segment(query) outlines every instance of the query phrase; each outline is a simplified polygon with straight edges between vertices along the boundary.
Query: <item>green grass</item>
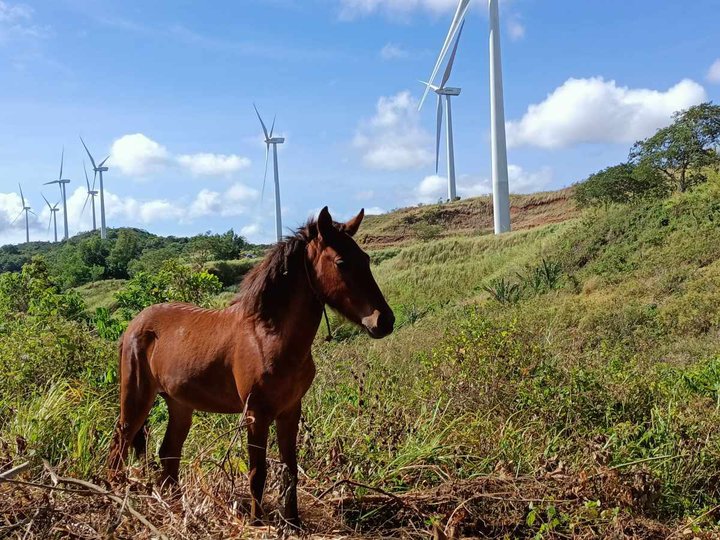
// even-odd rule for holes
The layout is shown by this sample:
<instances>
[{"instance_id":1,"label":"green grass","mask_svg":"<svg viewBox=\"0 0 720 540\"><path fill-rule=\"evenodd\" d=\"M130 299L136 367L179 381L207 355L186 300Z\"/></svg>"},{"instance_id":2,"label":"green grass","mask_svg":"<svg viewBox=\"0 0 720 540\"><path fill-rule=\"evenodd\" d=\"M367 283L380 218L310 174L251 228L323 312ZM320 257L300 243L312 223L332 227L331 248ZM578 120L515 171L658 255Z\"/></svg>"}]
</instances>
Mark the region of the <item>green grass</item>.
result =
<instances>
[{"instance_id":1,"label":"green grass","mask_svg":"<svg viewBox=\"0 0 720 540\"><path fill-rule=\"evenodd\" d=\"M625 482L631 502L609 489L597 492L603 507L677 525L720 504L720 198L719 178L691 192L644 206L588 211L578 218L494 237L490 235L458 235L372 250L375 276L397 316L396 332L376 342L333 315L337 340L325 344L319 337L313 350L319 375L304 402L304 421L299 438L300 464L314 485L326 486L348 477L398 492L504 472L509 475L533 475L559 463L573 481L614 472ZM112 344L84 334L72 324L59 336L47 330L43 338L51 347L49 374L43 375L41 350L36 340L23 349L24 333L37 331L29 317L0 332L0 368L26 387L21 399L8 389L1 393L0 436L17 453L16 436L23 436L33 457L48 457L74 474L92 475L101 467L117 405L113 368L116 362ZM245 451L228 436L236 417L198 414L186 447L186 463L202 452L217 463L228 451L235 468L244 471ZM151 445L157 450L167 416L162 404L151 415ZM498 301L497 283L518 287L513 302ZM107 289L87 287L78 291L89 300L112 294L110 284ZM58 379L64 351L72 351L78 361ZM231 295L225 291L214 303L221 306ZM29 361L18 362L25 349Z\"/></svg>"},{"instance_id":2,"label":"green grass","mask_svg":"<svg viewBox=\"0 0 720 540\"><path fill-rule=\"evenodd\" d=\"M97 308L115 309L115 293L121 290L126 281L124 280L111 279L113 280L96 281L73 289L78 292L84 301L89 313L94 313Z\"/></svg>"}]
</instances>

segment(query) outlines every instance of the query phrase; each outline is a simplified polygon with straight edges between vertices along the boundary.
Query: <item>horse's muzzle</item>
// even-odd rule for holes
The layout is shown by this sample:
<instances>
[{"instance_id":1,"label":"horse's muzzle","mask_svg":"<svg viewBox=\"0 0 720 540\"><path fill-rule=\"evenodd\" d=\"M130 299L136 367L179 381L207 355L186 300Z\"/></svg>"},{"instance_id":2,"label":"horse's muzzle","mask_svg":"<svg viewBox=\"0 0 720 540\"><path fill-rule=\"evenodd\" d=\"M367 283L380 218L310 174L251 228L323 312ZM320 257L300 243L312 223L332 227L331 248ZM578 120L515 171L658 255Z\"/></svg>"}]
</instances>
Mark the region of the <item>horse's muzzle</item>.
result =
<instances>
[{"instance_id":1,"label":"horse's muzzle","mask_svg":"<svg viewBox=\"0 0 720 540\"><path fill-rule=\"evenodd\" d=\"M369 316L362 318L362 324L372 338L379 339L384 337L392 333L395 321L395 317L391 309L381 311L376 310Z\"/></svg>"}]
</instances>

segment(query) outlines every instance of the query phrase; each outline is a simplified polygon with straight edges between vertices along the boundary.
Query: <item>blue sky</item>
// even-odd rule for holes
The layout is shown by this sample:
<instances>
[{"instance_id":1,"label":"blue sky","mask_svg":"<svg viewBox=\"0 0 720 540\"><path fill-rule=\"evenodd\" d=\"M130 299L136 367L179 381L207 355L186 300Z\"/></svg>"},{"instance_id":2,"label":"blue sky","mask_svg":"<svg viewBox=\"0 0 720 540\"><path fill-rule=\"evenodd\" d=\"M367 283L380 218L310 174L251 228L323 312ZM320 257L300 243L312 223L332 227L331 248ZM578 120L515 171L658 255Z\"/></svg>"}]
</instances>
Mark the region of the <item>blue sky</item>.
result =
<instances>
[{"instance_id":1,"label":"blue sky","mask_svg":"<svg viewBox=\"0 0 720 540\"><path fill-rule=\"evenodd\" d=\"M40 184L57 178L61 149L65 147L71 233L89 229L89 212L80 215L85 196L80 133L98 158L111 153L106 181L108 226L136 226L161 234L185 235L233 228L254 241L272 241L274 234L272 183L261 197L265 150L252 105L254 101L269 122L277 114L276 132L288 138L279 154L284 225L293 227L327 203L338 218L353 215L362 206L376 212L438 199L444 192L444 177L434 175L434 100L417 113L422 87L417 81L429 75L457 4L456 0L248 0L197 2L175 0L106 2L92 0L0 1L0 244L23 241L23 220L10 223L20 210L17 182L39 215L32 223L31 239L46 240L49 214L39 193L58 201L57 188ZM720 55L717 0L674 2L608 0L603 2L508 0L501 2L502 37L511 191L528 192L567 186L602 167L624 160L630 145L668 122L672 112L705 100L720 101ZM470 11L450 83L464 90L453 103L459 194L466 197L488 192L490 170L486 2L477 0Z\"/></svg>"}]
</instances>

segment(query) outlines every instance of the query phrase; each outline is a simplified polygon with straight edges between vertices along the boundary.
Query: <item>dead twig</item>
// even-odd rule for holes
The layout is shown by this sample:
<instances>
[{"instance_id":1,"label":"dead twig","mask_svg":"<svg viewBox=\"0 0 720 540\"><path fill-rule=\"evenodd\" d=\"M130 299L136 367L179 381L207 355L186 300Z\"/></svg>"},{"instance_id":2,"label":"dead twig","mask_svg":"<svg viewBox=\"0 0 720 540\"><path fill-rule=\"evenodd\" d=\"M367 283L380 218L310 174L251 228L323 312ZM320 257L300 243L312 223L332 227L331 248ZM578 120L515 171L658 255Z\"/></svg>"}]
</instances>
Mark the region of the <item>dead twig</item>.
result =
<instances>
[{"instance_id":1,"label":"dead twig","mask_svg":"<svg viewBox=\"0 0 720 540\"><path fill-rule=\"evenodd\" d=\"M26 462L1 473L0 474L0 479L11 479L21 473L30 468L30 462Z\"/></svg>"},{"instance_id":2,"label":"dead twig","mask_svg":"<svg viewBox=\"0 0 720 540\"><path fill-rule=\"evenodd\" d=\"M43 460L44 467L54 480L59 484L64 484L75 485L86 488L92 494L104 496L121 506L125 504L123 499L105 489L90 482L83 480L58 476L52 469L47 461ZM156 535L162 539L167 540L167 537L163 534L144 516L132 507L128 501L126 505L127 511Z\"/></svg>"}]
</instances>

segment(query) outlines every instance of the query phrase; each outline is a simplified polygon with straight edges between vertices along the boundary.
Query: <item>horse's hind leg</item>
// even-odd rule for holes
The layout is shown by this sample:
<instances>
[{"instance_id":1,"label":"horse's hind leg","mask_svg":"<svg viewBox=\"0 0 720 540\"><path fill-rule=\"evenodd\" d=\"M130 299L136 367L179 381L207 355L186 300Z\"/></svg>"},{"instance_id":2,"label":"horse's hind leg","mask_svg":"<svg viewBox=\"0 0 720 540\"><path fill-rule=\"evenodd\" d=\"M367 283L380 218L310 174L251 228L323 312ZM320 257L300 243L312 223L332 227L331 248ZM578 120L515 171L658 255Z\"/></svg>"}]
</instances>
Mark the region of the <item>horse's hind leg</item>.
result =
<instances>
[{"instance_id":1,"label":"horse's hind leg","mask_svg":"<svg viewBox=\"0 0 720 540\"><path fill-rule=\"evenodd\" d=\"M156 388L147 364L137 351L127 351L121 354L120 367L120 416L113 436L108 463L109 472L111 476L117 474L126 463L130 445L135 446L136 452L145 447L144 433L140 434L157 394Z\"/></svg>"},{"instance_id":2,"label":"horse's hind leg","mask_svg":"<svg viewBox=\"0 0 720 540\"><path fill-rule=\"evenodd\" d=\"M166 395L162 394L168 406L169 418L168 424L163 441L161 445L159 453L162 467L162 472L160 480L161 485L171 487L177 485L179 476L179 468L182 448L191 427L192 419L193 409Z\"/></svg>"}]
</instances>

